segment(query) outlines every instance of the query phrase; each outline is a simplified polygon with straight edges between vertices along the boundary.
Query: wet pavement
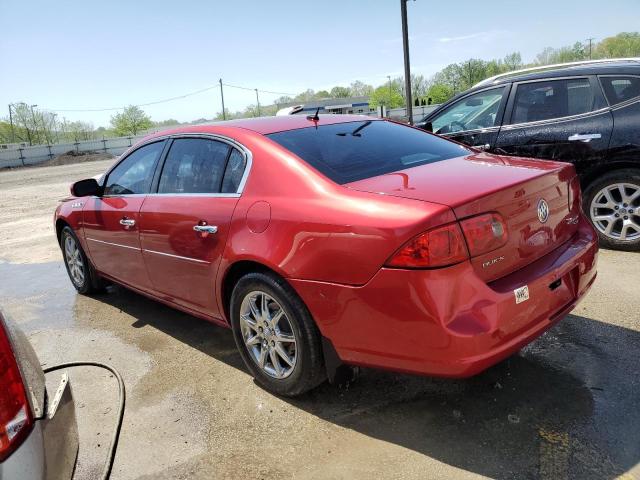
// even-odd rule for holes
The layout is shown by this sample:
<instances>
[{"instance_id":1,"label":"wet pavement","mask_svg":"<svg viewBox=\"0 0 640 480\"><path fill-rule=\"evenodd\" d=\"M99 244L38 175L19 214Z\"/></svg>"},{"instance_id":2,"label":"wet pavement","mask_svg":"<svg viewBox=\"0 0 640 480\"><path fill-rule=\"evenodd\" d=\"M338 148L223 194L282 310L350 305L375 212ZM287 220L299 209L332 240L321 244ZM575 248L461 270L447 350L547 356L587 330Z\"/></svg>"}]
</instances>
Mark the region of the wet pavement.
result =
<instances>
[{"instance_id":1,"label":"wet pavement","mask_svg":"<svg viewBox=\"0 0 640 480\"><path fill-rule=\"evenodd\" d=\"M572 315L515 356L480 375L466 380L433 379L364 369L358 381L347 389L325 385L296 400L278 398L260 389L248 375L236 351L231 332L184 314L119 287L110 287L107 293L91 297L78 296L71 286L53 238L32 239L35 251L47 254L29 261L27 252L15 253L20 243L11 239L12 250L0 250L0 297L0 304L27 333L42 362L48 366L62 361L93 360L111 363L123 374L127 388L127 408L112 479L153 478L437 478L564 479L640 478L640 254L601 251L599 276L591 293ZM114 379L99 370L84 368L70 372L77 405L81 447L76 479L95 479L100 471L115 417L117 387ZM0 239L12 234L0 218Z\"/></svg>"}]
</instances>

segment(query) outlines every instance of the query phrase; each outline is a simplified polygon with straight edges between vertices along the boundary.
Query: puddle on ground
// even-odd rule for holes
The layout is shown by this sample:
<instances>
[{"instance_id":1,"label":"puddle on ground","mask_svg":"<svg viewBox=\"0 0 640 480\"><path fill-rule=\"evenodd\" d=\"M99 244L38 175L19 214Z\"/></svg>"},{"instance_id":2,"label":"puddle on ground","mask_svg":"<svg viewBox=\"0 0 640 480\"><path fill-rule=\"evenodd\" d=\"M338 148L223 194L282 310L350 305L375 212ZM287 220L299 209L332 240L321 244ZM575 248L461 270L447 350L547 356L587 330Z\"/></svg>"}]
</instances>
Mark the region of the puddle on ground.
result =
<instances>
[{"instance_id":1,"label":"puddle on ground","mask_svg":"<svg viewBox=\"0 0 640 480\"><path fill-rule=\"evenodd\" d=\"M26 332L43 329L54 328L62 328L74 326L75 320L73 313L77 300L77 294L69 280L64 264L60 261L37 264L16 264L0 261L0 307L12 317Z\"/></svg>"}]
</instances>

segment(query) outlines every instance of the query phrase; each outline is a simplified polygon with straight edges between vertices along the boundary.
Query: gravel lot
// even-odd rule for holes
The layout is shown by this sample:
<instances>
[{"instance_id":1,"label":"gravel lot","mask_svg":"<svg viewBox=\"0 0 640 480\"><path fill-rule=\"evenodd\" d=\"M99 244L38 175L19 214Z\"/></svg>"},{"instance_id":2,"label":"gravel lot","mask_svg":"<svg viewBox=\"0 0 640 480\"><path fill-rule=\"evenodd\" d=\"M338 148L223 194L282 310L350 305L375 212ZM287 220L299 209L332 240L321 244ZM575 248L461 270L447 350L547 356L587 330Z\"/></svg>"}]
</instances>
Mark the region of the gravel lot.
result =
<instances>
[{"instance_id":1,"label":"gravel lot","mask_svg":"<svg viewBox=\"0 0 640 480\"><path fill-rule=\"evenodd\" d=\"M124 424L113 474L114 479L149 478L331 478L615 478L640 478L640 254L601 251L598 278L592 291L571 316L513 358L476 377L462 381L430 379L368 370L347 390L327 385L297 400L280 399L257 388L245 370L229 332L115 286L94 299L77 295L69 282L53 232L52 217L57 200L67 195L70 182L103 172L112 161L100 161L82 164L0 171L0 305L23 327L44 364L89 359L113 364L124 376L128 393ZM101 469L116 411L116 382L101 371L79 368L70 373L76 399L81 443L76 479L95 479Z\"/></svg>"}]
</instances>

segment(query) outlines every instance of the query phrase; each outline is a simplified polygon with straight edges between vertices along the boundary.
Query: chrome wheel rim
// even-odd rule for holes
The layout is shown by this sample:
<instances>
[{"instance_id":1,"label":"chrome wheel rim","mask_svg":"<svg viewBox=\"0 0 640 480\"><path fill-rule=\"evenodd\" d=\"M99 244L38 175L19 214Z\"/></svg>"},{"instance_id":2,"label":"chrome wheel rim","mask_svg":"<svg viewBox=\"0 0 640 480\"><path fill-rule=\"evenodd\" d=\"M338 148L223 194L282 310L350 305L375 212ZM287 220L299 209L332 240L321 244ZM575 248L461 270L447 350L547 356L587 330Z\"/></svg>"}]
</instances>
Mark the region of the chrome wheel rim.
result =
<instances>
[{"instance_id":1,"label":"chrome wheel rim","mask_svg":"<svg viewBox=\"0 0 640 480\"><path fill-rule=\"evenodd\" d=\"M80 250L74 238L67 234L64 241L64 247L65 259L72 282L79 287L83 285L85 277L85 269Z\"/></svg>"},{"instance_id":2,"label":"chrome wheel rim","mask_svg":"<svg viewBox=\"0 0 640 480\"><path fill-rule=\"evenodd\" d=\"M252 291L245 296L240 306L240 328L245 345L252 359L261 370L271 377L282 380L292 374L297 362L297 345L294 331L290 321L281 305L274 298L262 291Z\"/></svg>"},{"instance_id":3,"label":"chrome wheel rim","mask_svg":"<svg viewBox=\"0 0 640 480\"><path fill-rule=\"evenodd\" d=\"M607 186L599 191L594 197L590 206L590 214L593 224L601 233L610 238L620 241L633 241L640 238L640 185L628 183L616 183Z\"/></svg>"}]
</instances>

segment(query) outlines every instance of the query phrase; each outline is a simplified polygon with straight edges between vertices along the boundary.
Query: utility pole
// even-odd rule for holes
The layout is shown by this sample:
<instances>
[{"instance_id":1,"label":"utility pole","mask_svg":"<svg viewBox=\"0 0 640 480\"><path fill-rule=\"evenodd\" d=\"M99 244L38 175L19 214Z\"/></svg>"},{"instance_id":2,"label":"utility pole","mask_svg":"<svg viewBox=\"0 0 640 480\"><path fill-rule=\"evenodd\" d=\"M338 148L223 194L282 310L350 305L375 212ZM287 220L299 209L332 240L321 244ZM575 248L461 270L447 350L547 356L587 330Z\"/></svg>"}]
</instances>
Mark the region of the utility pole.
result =
<instances>
[{"instance_id":1,"label":"utility pole","mask_svg":"<svg viewBox=\"0 0 640 480\"><path fill-rule=\"evenodd\" d=\"M15 135L13 119L12 112L12 104L8 104L9 112L10 123L11 129L11 133L12 143L15 143Z\"/></svg>"},{"instance_id":2,"label":"utility pole","mask_svg":"<svg viewBox=\"0 0 640 480\"><path fill-rule=\"evenodd\" d=\"M224 102L223 87L222 80L220 77L219 81L220 85L220 89L222 104L223 121L224 120L226 120L226 114Z\"/></svg>"},{"instance_id":3,"label":"utility pole","mask_svg":"<svg viewBox=\"0 0 640 480\"><path fill-rule=\"evenodd\" d=\"M592 57L592 42L595 38L593 37L591 37L586 39L589 43L589 58L591 61Z\"/></svg>"},{"instance_id":4,"label":"utility pole","mask_svg":"<svg viewBox=\"0 0 640 480\"><path fill-rule=\"evenodd\" d=\"M260 107L258 92L258 90L256 87L255 91L256 95L257 107L258 116L261 116Z\"/></svg>"},{"instance_id":5,"label":"utility pole","mask_svg":"<svg viewBox=\"0 0 640 480\"><path fill-rule=\"evenodd\" d=\"M413 126L413 120L411 90L410 66L409 51L408 25L407 24L407 0L400 0L401 6L402 27L403 39L404 64L405 80L405 91L406 107L409 124Z\"/></svg>"}]
</instances>

